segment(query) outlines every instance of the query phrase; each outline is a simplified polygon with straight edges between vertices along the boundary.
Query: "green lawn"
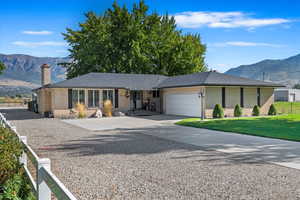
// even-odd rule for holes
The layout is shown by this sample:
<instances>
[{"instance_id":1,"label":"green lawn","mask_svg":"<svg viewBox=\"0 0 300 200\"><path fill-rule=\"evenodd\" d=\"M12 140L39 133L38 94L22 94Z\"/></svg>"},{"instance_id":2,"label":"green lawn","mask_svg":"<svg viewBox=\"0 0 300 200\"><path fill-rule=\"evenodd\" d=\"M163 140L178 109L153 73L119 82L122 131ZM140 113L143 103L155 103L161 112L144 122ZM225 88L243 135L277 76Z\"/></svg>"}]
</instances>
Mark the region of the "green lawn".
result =
<instances>
[{"instance_id":1,"label":"green lawn","mask_svg":"<svg viewBox=\"0 0 300 200\"><path fill-rule=\"evenodd\" d=\"M278 112L278 113L283 114L300 114L300 102L275 102L274 104Z\"/></svg>"},{"instance_id":2,"label":"green lawn","mask_svg":"<svg viewBox=\"0 0 300 200\"><path fill-rule=\"evenodd\" d=\"M284 115L269 117L249 117L245 118L225 119L214 119L201 121L199 118L193 118L185 119L176 123L178 125L189 126L199 128L204 128L229 132L233 132L238 133L258 136L274 138L283 139L287 140L300 141L300 114L291 114L289 115Z\"/></svg>"}]
</instances>

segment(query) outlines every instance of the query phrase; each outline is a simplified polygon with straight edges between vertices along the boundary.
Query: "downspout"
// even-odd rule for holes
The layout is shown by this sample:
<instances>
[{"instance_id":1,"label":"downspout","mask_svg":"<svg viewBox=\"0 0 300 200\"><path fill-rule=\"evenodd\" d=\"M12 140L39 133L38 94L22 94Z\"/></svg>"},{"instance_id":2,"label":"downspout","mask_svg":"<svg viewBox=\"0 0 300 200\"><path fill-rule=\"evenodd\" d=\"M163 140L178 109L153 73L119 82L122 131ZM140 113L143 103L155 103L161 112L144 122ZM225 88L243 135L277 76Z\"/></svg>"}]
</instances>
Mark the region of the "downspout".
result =
<instances>
[{"instance_id":1,"label":"downspout","mask_svg":"<svg viewBox=\"0 0 300 200\"><path fill-rule=\"evenodd\" d=\"M203 87L200 91L201 105L201 120L204 120L205 118L205 95L206 97L205 92L205 87Z\"/></svg>"}]
</instances>

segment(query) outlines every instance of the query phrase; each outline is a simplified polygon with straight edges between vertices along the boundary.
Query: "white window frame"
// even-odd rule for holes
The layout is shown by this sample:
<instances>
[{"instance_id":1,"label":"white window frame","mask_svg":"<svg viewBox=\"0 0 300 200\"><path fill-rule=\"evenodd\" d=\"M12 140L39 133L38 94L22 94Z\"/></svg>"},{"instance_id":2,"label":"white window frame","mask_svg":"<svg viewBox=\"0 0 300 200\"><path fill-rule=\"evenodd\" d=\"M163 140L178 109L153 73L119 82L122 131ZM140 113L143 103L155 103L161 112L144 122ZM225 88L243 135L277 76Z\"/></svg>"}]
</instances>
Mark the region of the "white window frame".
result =
<instances>
[{"instance_id":1,"label":"white window frame","mask_svg":"<svg viewBox=\"0 0 300 200\"><path fill-rule=\"evenodd\" d=\"M86 91L83 89L72 89L72 107L75 108L76 106L76 104L81 103L80 100L80 91L84 91L84 106L86 103ZM77 100L75 105L73 105L73 101L74 103L73 98L73 92L76 91L77 93Z\"/></svg>"},{"instance_id":2,"label":"white window frame","mask_svg":"<svg viewBox=\"0 0 300 200\"><path fill-rule=\"evenodd\" d=\"M114 89L103 89L102 92L101 96L102 104L104 103L104 97L103 99L104 91L112 91L112 103L114 108L115 104L115 93ZM106 99L108 99L107 97Z\"/></svg>"},{"instance_id":3,"label":"white window frame","mask_svg":"<svg viewBox=\"0 0 300 200\"><path fill-rule=\"evenodd\" d=\"M93 108L100 107L100 97L101 93L100 90L90 89L88 89L87 92L87 105L89 108ZM89 103L89 91L92 91L92 104L94 105L90 106ZM96 102L95 99L96 95L95 94L97 90L98 92L98 99L99 103L98 101L98 106L96 106Z\"/></svg>"}]
</instances>

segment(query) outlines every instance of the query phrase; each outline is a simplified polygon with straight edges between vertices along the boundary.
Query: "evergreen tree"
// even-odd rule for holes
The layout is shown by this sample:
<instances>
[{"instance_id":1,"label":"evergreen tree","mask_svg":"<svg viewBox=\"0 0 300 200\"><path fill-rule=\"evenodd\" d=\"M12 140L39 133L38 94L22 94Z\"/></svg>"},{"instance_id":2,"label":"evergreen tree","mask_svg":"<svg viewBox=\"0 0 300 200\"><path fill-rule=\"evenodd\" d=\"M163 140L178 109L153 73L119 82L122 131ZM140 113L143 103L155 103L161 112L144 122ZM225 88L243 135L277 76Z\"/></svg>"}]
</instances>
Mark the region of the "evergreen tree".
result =
<instances>
[{"instance_id":1,"label":"evergreen tree","mask_svg":"<svg viewBox=\"0 0 300 200\"><path fill-rule=\"evenodd\" d=\"M271 104L270 109L269 107L268 115L277 115L277 110L275 106L273 105L275 104Z\"/></svg>"},{"instance_id":2,"label":"evergreen tree","mask_svg":"<svg viewBox=\"0 0 300 200\"><path fill-rule=\"evenodd\" d=\"M213 118L224 118L224 111L221 105L220 104L216 104L213 111Z\"/></svg>"},{"instance_id":3,"label":"evergreen tree","mask_svg":"<svg viewBox=\"0 0 300 200\"><path fill-rule=\"evenodd\" d=\"M239 104L237 104L234 109L234 117L241 117L242 115L242 110Z\"/></svg>"},{"instance_id":4,"label":"evergreen tree","mask_svg":"<svg viewBox=\"0 0 300 200\"><path fill-rule=\"evenodd\" d=\"M258 105L255 105L253 108L252 112L252 116L259 116L260 114L260 109Z\"/></svg>"}]
</instances>

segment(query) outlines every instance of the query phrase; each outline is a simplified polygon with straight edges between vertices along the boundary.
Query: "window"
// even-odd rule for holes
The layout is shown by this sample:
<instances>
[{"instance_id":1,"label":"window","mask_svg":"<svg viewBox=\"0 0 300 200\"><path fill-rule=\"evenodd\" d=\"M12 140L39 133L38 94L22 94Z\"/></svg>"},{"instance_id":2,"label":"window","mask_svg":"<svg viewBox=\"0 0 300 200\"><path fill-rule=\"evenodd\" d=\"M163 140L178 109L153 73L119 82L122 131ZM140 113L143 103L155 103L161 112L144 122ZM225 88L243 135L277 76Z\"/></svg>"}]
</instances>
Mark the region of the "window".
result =
<instances>
[{"instance_id":1,"label":"window","mask_svg":"<svg viewBox=\"0 0 300 200\"><path fill-rule=\"evenodd\" d=\"M79 103L84 104L85 104L85 91L83 90L79 90Z\"/></svg>"},{"instance_id":2,"label":"window","mask_svg":"<svg viewBox=\"0 0 300 200\"><path fill-rule=\"evenodd\" d=\"M103 90L103 104L105 100L110 100L113 105L114 105L113 90Z\"/></svg>"},{"instance_id":3,"label":"window","mask_svg":"<svg viewBox=\"0 0 300 200\"><path fill-rule=\"evenodd\" d=\"M261 106L261 100L260 102L261 93L261 89L259 88L257 88L257 105L260 106Z\"/></svg>"},{"instance_id":4,"label":"window","mask_svg":"<svg viewBox=\"0 0 300 200\"><path fill-rule=\"evenodd\" d=\"M152 94L153 98L159 98L160 94L159 90L154 90L156 91L152 91Z\"/></svg>"},{"instance_id":5,"label":"window","mask_svg":"<svg viewBox=\"0 0 300 200\"><path fill-rule=\"evenodd\" d=\"M72 89L68 89L68 108L71 109L72 107Z\"/></svg>"},{"instance_id":6,"label":"window","mask_svg":"<svg viewBox=\"0 0 300 200\"><path fill-rule=\"evenodd\" d=\"M222 90L222 107L225 108L226 107L226 103L225 98L226 98L225 87L223 87Z\"/></svg>"},{"instance_id":7,"label":"window","mask_svg":"<svg viewBox=\"0 0 300 200\"><path fill-rule=\"evenodd\" d=\"M99 107L99 91L97 90L88 90L88 107Z\"/></svg>"},{"instance_id":8,"label":"window","mask_svg":"<svg viewBox=\"0 0 300 200\"><path fill-rule=\"evenodd\" d=\"M240 88L240 106L243 107L244 107L244 88Z\"/></svg>"},{"instance_id":9,"label":"window","mask_svg":"<svg viewBox=\"0 0 300 200\"><path fill-rule=\"evenodd\" d=\"M78 103L85 104L85 91L83 90L72 90L72 107L74 108Z\"/></svg>"},{"instance_id":10,"label":"window","mask_svg":"<svg viewBox=\"0 0 300 200\"><path fill-rule=\"evenodd\" d=\"M119 98L118 94L119 95L118 89L115 89L115 108L118 108L119 104L118 102Z\"/></svg>"}]
</instances>

